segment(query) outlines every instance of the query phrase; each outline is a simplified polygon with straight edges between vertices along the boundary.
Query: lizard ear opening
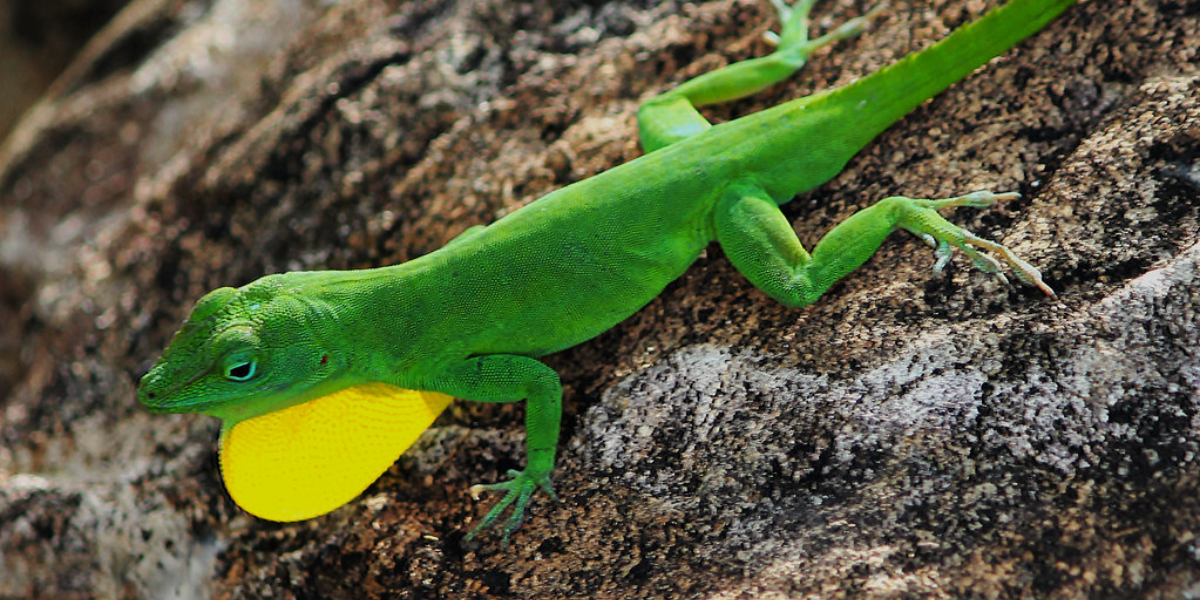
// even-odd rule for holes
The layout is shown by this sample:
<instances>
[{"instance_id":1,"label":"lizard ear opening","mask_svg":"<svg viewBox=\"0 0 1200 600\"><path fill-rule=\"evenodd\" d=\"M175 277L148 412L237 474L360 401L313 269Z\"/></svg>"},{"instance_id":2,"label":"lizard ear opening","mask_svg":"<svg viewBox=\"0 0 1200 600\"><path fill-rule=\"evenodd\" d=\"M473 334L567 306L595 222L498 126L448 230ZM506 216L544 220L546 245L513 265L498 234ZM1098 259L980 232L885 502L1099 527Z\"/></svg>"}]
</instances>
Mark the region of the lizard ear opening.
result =
<instances>
[{"instance_id":1,"label":"lizard ear opening","mask_svg":"<svg viewBox=\"0 0 1200 600\"><path fill-rule=\"evenodd\" d=\"M240 507L260 518L276 521L297 521L325 514L352 500L380 476L429 426L453 398L440 393L409 390L385 384L372 383L352 387L279 411L238 422L226 421L221 434L220 451L221 470L228 492Z\"/></svg>"}]
</instances>

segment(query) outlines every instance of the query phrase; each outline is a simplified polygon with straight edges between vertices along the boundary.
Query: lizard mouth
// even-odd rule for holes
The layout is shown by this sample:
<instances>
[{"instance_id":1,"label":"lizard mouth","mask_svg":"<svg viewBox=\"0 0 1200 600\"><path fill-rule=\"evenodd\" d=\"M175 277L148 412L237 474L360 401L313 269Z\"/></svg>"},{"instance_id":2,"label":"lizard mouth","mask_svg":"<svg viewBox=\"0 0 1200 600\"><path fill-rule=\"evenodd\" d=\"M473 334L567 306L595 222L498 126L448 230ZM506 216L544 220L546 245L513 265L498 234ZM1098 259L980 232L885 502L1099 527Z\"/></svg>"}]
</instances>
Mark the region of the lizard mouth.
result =
<instances>
[{"instance_id":1,"label":"lizard mouth","mask_svg":"<svg viewBox=\"0 0 1200 600\"><path fill-rule=\"evenodd\" d=\"M157 373L152 369L140 382L137 393L139 403L153 413L173 413L202 412L206 409L238 401L245 397L273 389L279 386L263 386L245 391L234 398L226 398L210 393L182 394L209 374L209 370L202 370L185 379L173 381L168 374Z\"/></svg>"},{"instance_id":2,"label":"lizard mouth","mask_svg":"<svg viewBox=\"0 0 1200 600\"><path fill-rule=\"evenodd\" d=\"M190 412L194 404L178 398L178 392L199 381L206 373L200 372L185 380L172 385L164 385L166 377L155 368L145 375L140 382L137 391L138 402L153 413L167 413Z\"/></svg>"},{"instance_id":3,"label":"lizard mouth","mask_svg":"<svg viewBox=\"0 0 1200 600\"><path fill-rule=\"evenodd\" d=\"M159 384L159 379L149 379L154 375L153 371L144 378L137 391L138 401L149 411L156 414L195 413L216 414L228 408L248 401L277 393L290 386L289 382L261 385L239 391L236 395L227 395L214 393L180 394L205 377L208 372L201 372L190 378L167 387Z\"/></svg>"}]
</instances>

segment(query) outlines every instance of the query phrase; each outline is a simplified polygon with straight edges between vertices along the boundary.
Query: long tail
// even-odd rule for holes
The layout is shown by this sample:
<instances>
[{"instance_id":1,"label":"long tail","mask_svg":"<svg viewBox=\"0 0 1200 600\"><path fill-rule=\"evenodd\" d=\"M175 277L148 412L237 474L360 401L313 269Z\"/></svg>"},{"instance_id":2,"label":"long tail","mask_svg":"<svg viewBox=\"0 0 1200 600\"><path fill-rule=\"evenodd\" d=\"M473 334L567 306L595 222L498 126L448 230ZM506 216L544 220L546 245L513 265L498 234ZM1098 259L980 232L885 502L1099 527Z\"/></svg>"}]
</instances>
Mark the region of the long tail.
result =
<instances>
[{"instance_id":1,"label":"long tail","mask_svg":"<svg viewBox=\"0 0 1200 600\"><path fill-rule=\"evenodd\" d=\"M829 98L835 104L859 109L863 118L859 122L858 133L864 144L919 105L1042 28L1077 0L1012 0L1006 4L994 9L975 21L962 26L926 50L912 54L852 84L830 91Z\"/></svg>"},{"instance_id":2,"label":"long tail","mask_svg":"<svg viewBox=\"0 0 1200 600\"><path fill-rule=\"evenodd\" d=\"M836 175L855 154L875 137L913 109L1043 27L1077 0L1012 0L975 21L960 27L945 38L925 50L914 53L849 85L789 102L741 119L770 121L780 118L801 128L797 137L822 140L820 154L804 153L781 159L791 172L782 176L778 196L782 199L814 187Z\"/></svg>"}]
</instances>

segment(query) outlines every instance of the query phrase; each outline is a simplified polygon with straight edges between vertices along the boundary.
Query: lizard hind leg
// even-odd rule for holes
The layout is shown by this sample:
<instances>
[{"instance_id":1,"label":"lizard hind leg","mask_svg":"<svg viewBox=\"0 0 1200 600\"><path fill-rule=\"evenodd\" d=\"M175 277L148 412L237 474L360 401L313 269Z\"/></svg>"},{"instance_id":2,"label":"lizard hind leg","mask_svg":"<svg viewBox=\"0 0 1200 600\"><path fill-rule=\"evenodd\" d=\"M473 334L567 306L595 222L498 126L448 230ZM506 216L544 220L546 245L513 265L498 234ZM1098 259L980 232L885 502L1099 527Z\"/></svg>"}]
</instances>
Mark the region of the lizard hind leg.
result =
<instances>
[{"instance_id":1,"label":"lizard hind leg","mask_svg":"<svg viewBox=\"0 0 1200 600\"><path fill-rule=\"evenodd\" d=\"M786 79L805 65L810 55L821 47L858 34L865 30L866 23L880 11L878 7L859 17L849 20L833 30L815 39L809 40L809 14L815 0L800 0L790 7L782 0L770 0L777 10L781 23L780 33L767 32L766 39L777 48L767 56L737 62L701 75L647 101L639 108L638 121L640 138L645 152L651 152L706 130L712 126L696 109L701 106L726 102L749 96Z\"/></svg>"},{"instance_id":2,"label":"lizard hind leg","mask_svg":"<svg viewBox=\"0 0 1200 600\"><path fill-rule=\"evenodd\" d=\"M728 189L718 205L714 217L717 238L733 265L758 288L785 305L799 307L811 304L833 284L865 262L895 229L906 229L930 243L938 250L938 270L944 265L952 248L961 249L982 271L999 276L1002 263L985 252L996 252L1022 281L1038 287L1053 297L1053 291L1043 282L1039 271L1002 245L979 237L947 221L935 211L940 208L955 206L986 206L999 199L1011 198L1016 195L980 192L950 199L937 200L890 197L855 213L828 232L810 253L803 248L775 201L757 186L750 184L735 184Z\"/></svg>"},{"instance_id":3,"label":"lizard hind leg","mask_svg":"<svg viewBox=\"0 0 1200 600\"><path fill-rule=\"evenodd\" d=\"M783 52L795 57L799 63L796 68L802 66L813 52L823 46L858 35L865 31L870 20L876 16L887 7L883 4L877 5L861 16L848 20L829 32L813 40L809 40L810 22L808 17L816 0L801 0L790 6L782 0L770 0L778 14L782 30L778 33L769 31L764 34L764 39L777 48L777 53Z\"/></svg>"}]
</instances>

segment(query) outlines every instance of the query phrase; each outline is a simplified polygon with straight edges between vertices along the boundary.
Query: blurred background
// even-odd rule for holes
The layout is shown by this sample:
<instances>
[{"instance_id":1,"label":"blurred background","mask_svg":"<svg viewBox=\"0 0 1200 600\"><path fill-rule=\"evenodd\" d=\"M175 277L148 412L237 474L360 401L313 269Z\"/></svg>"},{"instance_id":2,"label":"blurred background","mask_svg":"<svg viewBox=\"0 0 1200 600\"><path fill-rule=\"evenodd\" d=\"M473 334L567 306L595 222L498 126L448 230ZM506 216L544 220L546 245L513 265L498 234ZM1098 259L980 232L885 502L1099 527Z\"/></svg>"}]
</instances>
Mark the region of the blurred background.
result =
<instances>
[{"instance_id":1,"label":"blurred background","mask_svg":"<svg viewBox=\"0 0 1200 600\"><path fill-rule=\"evenodd\" d=\"M6 137L12 126L21 115L53 81L71 59L87 42L129 0L0 0L0 140Z\"/></svg>"}]
</instances>

